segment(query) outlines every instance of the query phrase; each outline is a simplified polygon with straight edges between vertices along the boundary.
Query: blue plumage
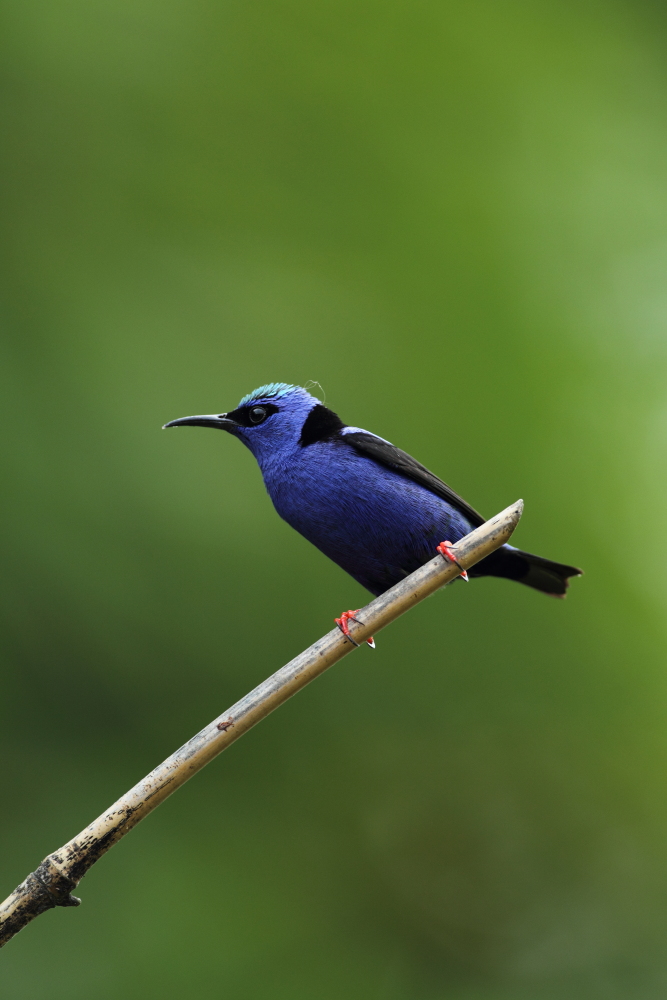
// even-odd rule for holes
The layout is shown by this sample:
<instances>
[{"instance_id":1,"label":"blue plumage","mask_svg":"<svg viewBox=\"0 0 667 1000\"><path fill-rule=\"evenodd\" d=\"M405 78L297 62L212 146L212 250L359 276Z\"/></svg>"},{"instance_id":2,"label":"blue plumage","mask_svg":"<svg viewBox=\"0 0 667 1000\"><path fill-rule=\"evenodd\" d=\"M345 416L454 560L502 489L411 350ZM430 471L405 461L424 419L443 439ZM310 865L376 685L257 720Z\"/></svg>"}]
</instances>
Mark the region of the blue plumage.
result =
<instances>
[{"instance_id":1,"label":"blue plumage","mask_svg":"<svg viewBox=\"0 0 667 1000\"><path fill-rule=\"evenodd\" d=\"M408 455L381 438L359 428L348 426L304 389L283 383L272 383L247 394L232 413L182 418L164 426L195 425L222 428L240 439L256 457L269 494L279 515L371 592L378 595L433 557L438 544L446 539L455 543L484 519L445 484ZM505 546L472 569L471 576L496 575L518 580L554 596L564 596L568 578L581 571Z\"/></svg>"},{"instance_id":2,"label":"blue plumage","mask_svg":"<svg viewBox=\"0 0 667 1000\"><path fill-rule=\"evenodd\" d=\"M462 515L419 485L359 454L349 446L328 441L319 441L285 456L270 456L261 463L266 486L278 513L293 527L374 594L379 594L432 558L439 542L446 538L455 542L470 531L471 527Z\"/></svg>"}]
</instances>

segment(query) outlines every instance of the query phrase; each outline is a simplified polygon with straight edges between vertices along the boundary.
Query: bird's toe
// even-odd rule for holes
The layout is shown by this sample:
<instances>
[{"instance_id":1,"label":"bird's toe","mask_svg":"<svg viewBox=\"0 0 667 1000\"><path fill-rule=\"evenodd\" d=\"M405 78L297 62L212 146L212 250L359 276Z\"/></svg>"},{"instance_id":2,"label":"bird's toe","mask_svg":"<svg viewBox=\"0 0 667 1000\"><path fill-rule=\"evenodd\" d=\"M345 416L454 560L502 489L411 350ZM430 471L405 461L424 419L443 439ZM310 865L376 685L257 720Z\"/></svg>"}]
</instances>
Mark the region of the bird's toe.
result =
<instances>
[{"instance_id":1,"label":"bird's toe","mask_svg":"<svg viewBox=\"0 0 667 1000\"><path fill-rule=\"evenodd\" d=\"M469 583L469 578L466 570L461 567L456 558L453 551L453 544L449 541L443 541L436 547L436 551L440 554L447 560L453 562L461 571L459 576Z\"/></svg>"},{"instance_id":2,"label":"bird's toe","mask_svg":"<svg viewBox=\"0 0 667 1000\"><path fill-rule=\"evenodd\" d=\"M342 613L341 617L334 619L335 623L343 634L353 645L358 647L360 644L351 636L348 621L354 621L361 625L365 624L355 617L359 613L359 609L347 611ZM371 648L375 648L375 643L373 637L369 637L366 641Z\"/></svg>"}]
</instances>

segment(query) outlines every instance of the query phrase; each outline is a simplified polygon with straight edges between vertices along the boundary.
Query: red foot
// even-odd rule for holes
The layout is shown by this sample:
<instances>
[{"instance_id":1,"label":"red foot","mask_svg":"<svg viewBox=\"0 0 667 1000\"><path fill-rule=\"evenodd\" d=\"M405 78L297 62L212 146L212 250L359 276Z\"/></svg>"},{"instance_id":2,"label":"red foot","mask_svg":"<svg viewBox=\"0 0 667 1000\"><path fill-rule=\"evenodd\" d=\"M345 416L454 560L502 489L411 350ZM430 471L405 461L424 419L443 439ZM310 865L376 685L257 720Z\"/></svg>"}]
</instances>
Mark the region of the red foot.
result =
<instances>
[{"instance_id":1,"label":"red foot","mask_svg":"<svg viewBox=\"0 0 667 1000\"><path fill-rule=\"evenodd\" d=\"M353 638L350 633L349 628L348 621L352 620L360 624L364 624L355 617L359 612L359 609L351 611L347 611L342 614L340 618L335 618L334 620L344 636L348 638L352 644L358 647L360 645ZM371 648L375 648L375 643L373 637L369 637L366 641Z\"/></svg>"},{"instance_id":2,"label":"red foot","mask_svg":"<svg viewBox=\"0 0 667 1000\"><path fill-rule=\"evenodd\" d=\"M467 582L469 581L467 572L459 565L453 552L453 547L452 543L448 541L444 541L436 547L437 552L441 554L446 559L456 564L461 570L460 576Z\"/></svg>"}]
</instances>

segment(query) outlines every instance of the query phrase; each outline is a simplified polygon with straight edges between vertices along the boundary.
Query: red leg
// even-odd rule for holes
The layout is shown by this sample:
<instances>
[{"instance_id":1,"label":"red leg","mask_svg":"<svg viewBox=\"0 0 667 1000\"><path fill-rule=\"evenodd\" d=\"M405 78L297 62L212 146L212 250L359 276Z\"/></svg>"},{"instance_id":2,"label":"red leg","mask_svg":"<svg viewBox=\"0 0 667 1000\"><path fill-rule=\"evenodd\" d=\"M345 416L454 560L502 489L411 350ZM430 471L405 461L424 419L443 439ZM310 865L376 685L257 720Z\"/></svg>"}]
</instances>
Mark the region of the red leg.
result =
<instances>
[{"instance_id":1,"label":"red leg","mask_svg":"<svg viewBox=\"0 0 667 1000\"><path fill-rule=\"evenodd\" d=\"M358 646L360 645L356 642L351 635L349 629L348 621L352 620L360 624L364 624L355 617L358 613L359 609L355 610L347 611L342 614L340 618L334 618L335 622L345 637L347 637L353 645ZM369 637L366 641L371 648L375 648L375 643L373 637Z\"/></svg>"},{"instance_id":2,"label":"red leg","mask_svg":"<svg viewBox=\"0 0 667 1000\"><path fill-rule=\"evenodd\" d=\"M453 547L452 543L448 541L444 541L436 547L436 551L448 560L456 564L461 570L460 576L467 582L469 581L468 574L458 563L453 552Z\"/></svg>"}]
</instances>

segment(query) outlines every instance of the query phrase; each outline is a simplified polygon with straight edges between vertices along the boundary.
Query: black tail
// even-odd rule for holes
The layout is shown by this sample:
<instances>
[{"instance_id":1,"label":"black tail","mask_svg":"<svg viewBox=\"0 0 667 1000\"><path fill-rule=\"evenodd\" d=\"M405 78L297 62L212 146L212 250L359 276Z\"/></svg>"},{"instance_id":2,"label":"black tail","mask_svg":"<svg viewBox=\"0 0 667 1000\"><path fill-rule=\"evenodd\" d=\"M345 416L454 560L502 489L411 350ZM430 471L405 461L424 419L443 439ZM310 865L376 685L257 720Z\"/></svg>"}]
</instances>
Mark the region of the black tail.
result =
<instances>
[{"instance_id":1,"label":"black tail","mask_svg":"<svg viewBox=\"0 0 667 1000\"><path fill-rule=\"evenodd\" d=\"M506 578L517 581L549 595L562 598L566 596L566 592L569 585L569 578L582 575L582 569L557 563L522 551L505 544L469 571L471 576L484 576L488 575Z\"/></svg>"}]
</instances>

